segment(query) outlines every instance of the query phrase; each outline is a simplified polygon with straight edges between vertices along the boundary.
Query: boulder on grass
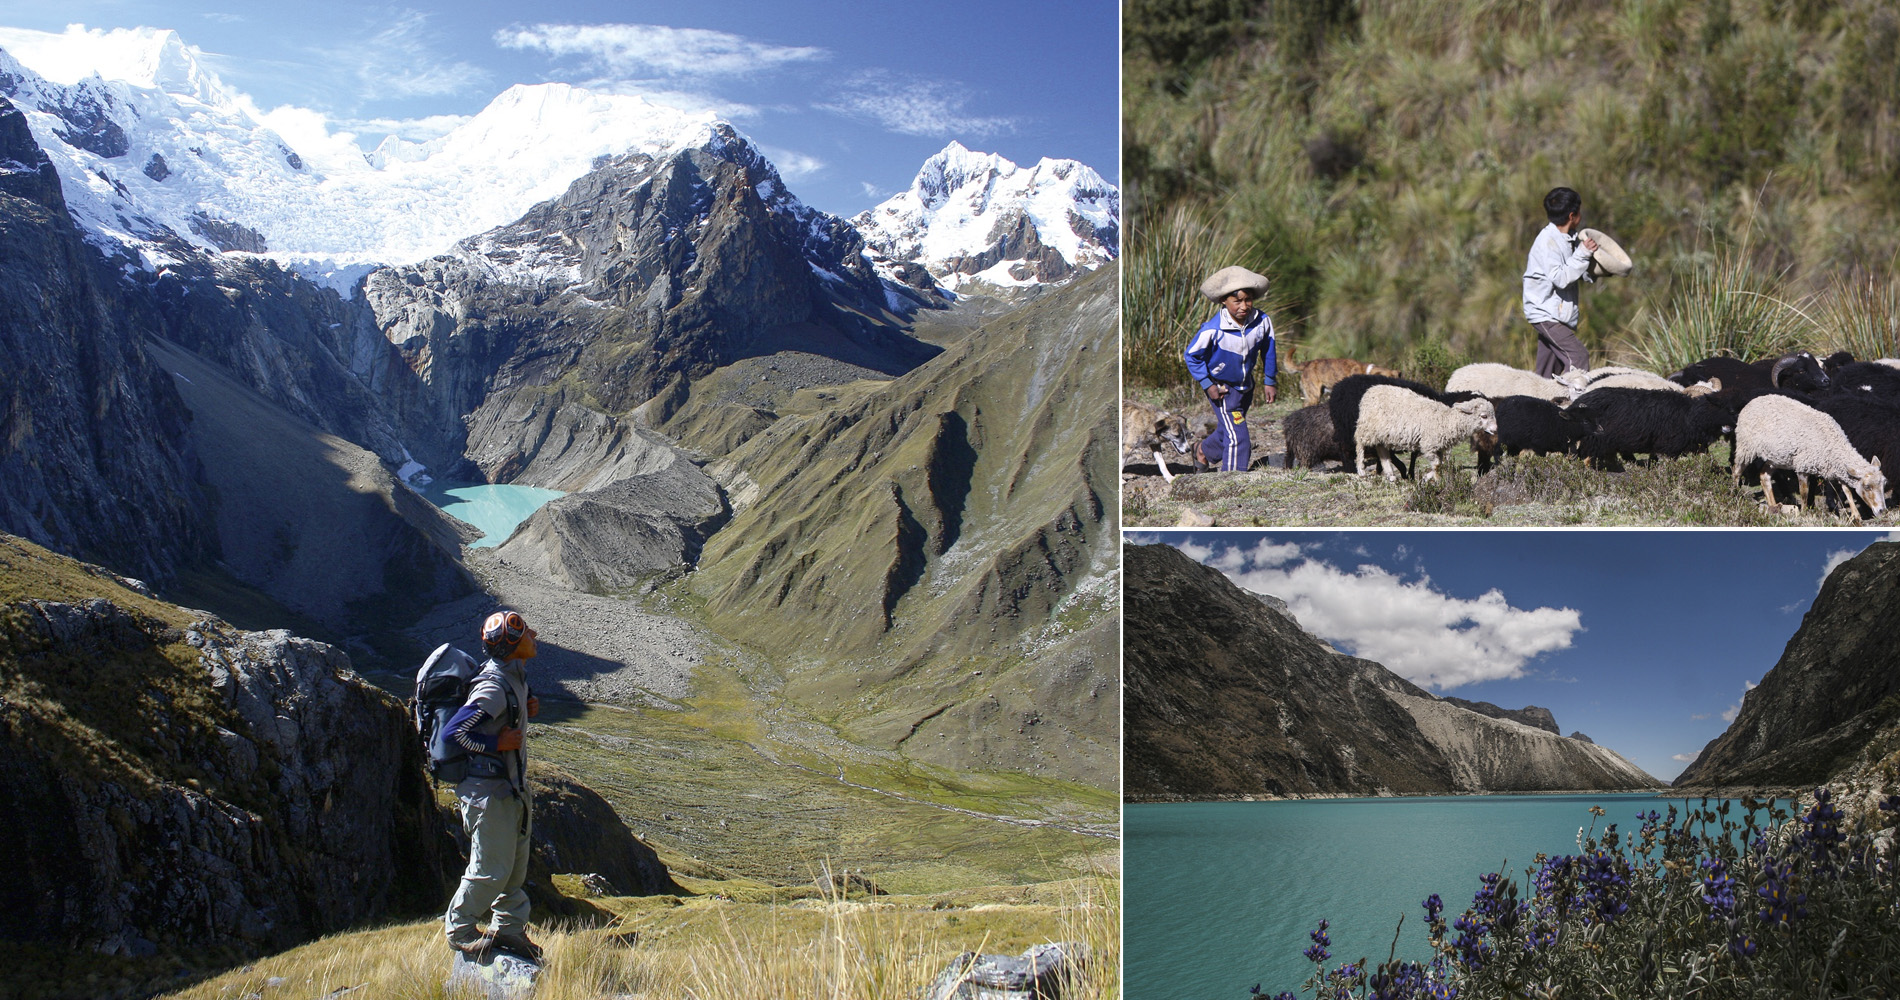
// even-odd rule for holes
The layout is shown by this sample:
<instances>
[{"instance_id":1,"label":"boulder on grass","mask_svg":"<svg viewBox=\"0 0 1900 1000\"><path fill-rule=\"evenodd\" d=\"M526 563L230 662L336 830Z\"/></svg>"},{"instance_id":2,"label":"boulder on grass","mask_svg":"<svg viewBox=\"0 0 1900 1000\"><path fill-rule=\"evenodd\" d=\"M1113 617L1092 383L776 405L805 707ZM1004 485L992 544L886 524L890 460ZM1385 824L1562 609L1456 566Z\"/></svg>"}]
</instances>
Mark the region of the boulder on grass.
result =
<instances>
[{"instance_id":1,"label":"boulder on grass","mask_svg":"<svg viewBox=\"0 0 1900 1000\"><path fill-rule=\"evenodd\" d=\"M961 954L933 981L925 1000L1060 1000L1086 962L1086 947L1075 943L1046 943L1030 947L1019 956Z\"/></svg>"}]
</instances>

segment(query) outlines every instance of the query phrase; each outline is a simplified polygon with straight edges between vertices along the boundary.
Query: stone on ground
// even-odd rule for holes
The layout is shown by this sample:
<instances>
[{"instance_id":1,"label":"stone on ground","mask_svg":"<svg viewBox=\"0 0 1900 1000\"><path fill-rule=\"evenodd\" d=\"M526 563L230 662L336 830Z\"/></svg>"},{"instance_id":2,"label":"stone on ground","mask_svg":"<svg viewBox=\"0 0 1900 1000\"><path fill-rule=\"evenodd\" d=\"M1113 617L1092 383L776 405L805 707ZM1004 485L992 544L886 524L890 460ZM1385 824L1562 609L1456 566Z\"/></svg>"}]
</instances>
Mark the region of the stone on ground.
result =
<instances>
[{"instance_id":1,"label":"stone on ground","mask_svg":"<svg viewBox=\"0 0 1900 1000\"><path fill-rule=\"evenodd\" d=\"M1058 1000L1086 961L1086 947L1073 943L1047 943L1030 947L1019 956L962 954L939 975L928 990L925 1000Z\"/></svg>"},{"instance_id":2,"label":"stone on ground","mask_svg":"<svg viewBox=\"0 0 1900 1000\"><path fill-rule=\"evenodd\" d=\"M529 960L491 949L476 956L455 952L451 973L445 984L445 993L451 996L482 996L490 1000L528 1000L533 996L541 966Z\"/></svg>"}]
</instances>

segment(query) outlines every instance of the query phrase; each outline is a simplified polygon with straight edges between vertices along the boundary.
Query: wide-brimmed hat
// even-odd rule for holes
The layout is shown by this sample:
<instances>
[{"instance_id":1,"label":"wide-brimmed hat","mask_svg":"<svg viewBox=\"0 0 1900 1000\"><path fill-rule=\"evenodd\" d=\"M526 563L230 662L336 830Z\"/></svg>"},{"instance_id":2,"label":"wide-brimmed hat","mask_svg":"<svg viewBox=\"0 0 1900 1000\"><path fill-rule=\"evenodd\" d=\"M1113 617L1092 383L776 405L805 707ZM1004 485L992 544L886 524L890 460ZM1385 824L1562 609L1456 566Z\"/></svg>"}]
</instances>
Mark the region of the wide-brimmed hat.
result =
<instances>
[{"instance_id":1,"label":"wide-brimmed hat","mask_svg":"<svg viewBox=\"0 0 1900 1000\"><path fill-rule=\"evenodd\" d=\"M1200 287L1201 293L1210 300L1219 302L1228 296L1242 290L1252 290L1256 297L1266 294L1269 284L1267 277L1237 265L1221 268L1203 282Z\"/></svg>"},{"instance_id":2,"label":"wide-brimmed hat","mask_svg":"<svg viewBox=\"0 0 1900 1000\"><path fill-rule=\"evenodd\" d=\"M1631 258L1616 241L1606 234L1594 229L1585 228L1580 231L1582 236L1593 241L1598 245L1592 256L1591 273L1596 276L1619 276L1627 274L1633 266Z\"/></svg>"}]
</instances>

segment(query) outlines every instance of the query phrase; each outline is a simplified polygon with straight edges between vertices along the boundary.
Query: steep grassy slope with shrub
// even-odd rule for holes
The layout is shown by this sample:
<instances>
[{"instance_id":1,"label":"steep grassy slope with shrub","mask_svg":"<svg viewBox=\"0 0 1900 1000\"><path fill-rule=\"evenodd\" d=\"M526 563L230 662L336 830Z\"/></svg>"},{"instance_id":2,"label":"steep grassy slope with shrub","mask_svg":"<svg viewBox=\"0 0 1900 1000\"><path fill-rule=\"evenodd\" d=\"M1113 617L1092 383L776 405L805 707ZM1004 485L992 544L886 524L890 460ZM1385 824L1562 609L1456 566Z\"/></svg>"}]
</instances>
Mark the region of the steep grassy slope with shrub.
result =
<instances>
[{"instance_id":1,"label":"steep grassy slope with shrub","mask_svg":"<svg viewBox=\"0 0 1900 1000\"><path fill-rule=\"evenodd\" d=\"M1665 370L1723 348L1750 358L1796 345L1891 357L1900 287L1892 278L1900 227L1900 11L1875 1L1761 0L1500 3L1496 0L1362 1L1129 0L1125 3L1124 176L1130 213L1124 356L1129 379L1162 386L1184 378L1176 351L1210 308L1191 291L1201 276L1226 263L1247 263L1275 280L1268 304L1285 339L1303 342L1302 357L1344 355L1393 363L1419 342L1440 341L1457 354L1527 366L1535 349L1519 305L1524 257L1543 221L1541 195L1561 183L1583 194L1586 224L1613 234L1638 262L1635 271L1585 290L1581 335L1598 359L1609 353Z\"/></svg>"}]
</instances>

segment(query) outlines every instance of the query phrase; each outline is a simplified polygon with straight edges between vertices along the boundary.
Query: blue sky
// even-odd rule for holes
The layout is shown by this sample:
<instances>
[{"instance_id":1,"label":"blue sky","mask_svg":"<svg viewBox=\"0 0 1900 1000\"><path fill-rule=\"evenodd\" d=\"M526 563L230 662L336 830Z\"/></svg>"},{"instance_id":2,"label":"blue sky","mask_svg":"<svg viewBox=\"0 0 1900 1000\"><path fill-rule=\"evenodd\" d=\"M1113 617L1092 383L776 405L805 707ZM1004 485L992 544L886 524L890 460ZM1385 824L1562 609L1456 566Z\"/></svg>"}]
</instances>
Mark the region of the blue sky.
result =
<instances>
[{"instance_id":1,"label":"blue sky","mask_svg":"<svg viewBox=\"0 0 1900 1000\"><path fill-rule=\"evenodd\" d=\"M665 96L669 102L717 111L766 148L796 194L815 207L849 216L907 187L921 162L953 139L1026 165L1044 156L1079 159L1112 180L1117 178L1119 49L1117 4L1103 0L1064 4L977 2L947 6L821 2L597 2L254 5L196 0L66 0L60 4L0 0L0 26L59 32L72 23L98 28L173 28L229 86L249 94L263 110L287 104L317 110L374 145L388 132L426 140L445 126L436 116L470 116L512 83L558 82Z\"/></svg>"},{"instance_id":2,"label":"blue sky","mask_svg":"<svg viewBox=\"0 0 1900 1000\"><path fill-rule=\"evenodd\" d=\"M1856 531L1562 531L1129 532L1130 542L1165 542L1224 572L1242 586L1287 599L1304 625L1346 651L1369 657L1437 692L1517 709L1531 703L1550 708L1565 735L1580 730L1662 779L1672 779L1711 740L1722 733L1744 694L1779 659L1830 568L1888 534Z\"/></svg>"}]
</instances>

